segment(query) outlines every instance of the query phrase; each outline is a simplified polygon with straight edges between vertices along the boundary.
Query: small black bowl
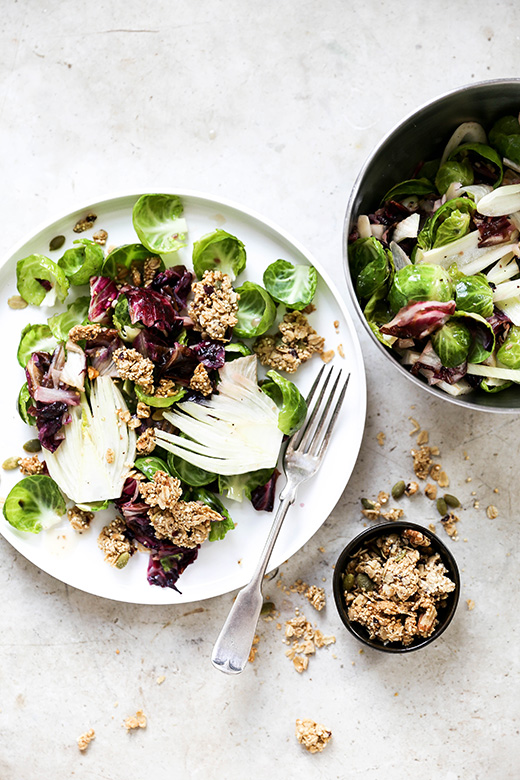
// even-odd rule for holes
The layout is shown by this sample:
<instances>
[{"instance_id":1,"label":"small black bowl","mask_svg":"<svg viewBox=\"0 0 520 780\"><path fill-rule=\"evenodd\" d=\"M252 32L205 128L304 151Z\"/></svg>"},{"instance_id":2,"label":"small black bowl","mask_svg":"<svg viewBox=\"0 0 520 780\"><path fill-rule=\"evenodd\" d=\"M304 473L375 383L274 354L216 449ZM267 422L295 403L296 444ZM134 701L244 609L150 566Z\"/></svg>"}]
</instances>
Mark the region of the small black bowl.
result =
<instances>
[{"instance_id":1,"label":"small black bowl","mask_svg":"<svg viewBox=\"0 0 520 780\"><path fill-rule=\"evenodd\" d=\"M404 653L413 651L424 647L432 642L443 633L453 618L458 603L460 592L460 577L456 562L452 554L440 539L432 532L423 526L403 521L393 521L379 524L364 531L354 538L342 551L337 561L333 576L333 589L336 606L342 621L351 634L364 644L381 651L391 653ZM434 551L439 554L450 578L455 584L455 589L447 597L446 605L438 610L438 624L431 636L414 640L410 645L404 646L394 643L386 643L377 639L371 639L365 627L358 623L349 619L344 594L342 577L350 559L355 555L357 551L368 543L388 534L399 533L407 529L411 529L419 531L428 538Z\"/></svg>"}]
</instances>

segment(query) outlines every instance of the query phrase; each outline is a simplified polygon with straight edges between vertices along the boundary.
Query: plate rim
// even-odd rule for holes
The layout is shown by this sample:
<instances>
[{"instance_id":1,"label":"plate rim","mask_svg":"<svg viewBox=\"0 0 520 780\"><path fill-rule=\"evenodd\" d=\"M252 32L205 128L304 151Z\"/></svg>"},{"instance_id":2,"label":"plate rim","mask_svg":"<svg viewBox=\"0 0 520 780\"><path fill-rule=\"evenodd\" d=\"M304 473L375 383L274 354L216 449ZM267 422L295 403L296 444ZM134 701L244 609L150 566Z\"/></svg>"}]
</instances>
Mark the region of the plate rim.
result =
<instances>
[{"instance_id":1,"label":"plate rim","mask_svg":"<svg viewBox=\"0 0 520 780\"><path fill-rule=\"evenodd\" d=\"M282 556L280 561L275 559L269 563L267 571L272 571L301 550L325 523L340 499L349 482L358 459L366 424L367 404L367 394L366 371L360 342L353 319L343 298L328 272L309 250L289 232L254 209L242 206L239 202L203 191L182 188L171 190L181 198L187 198L233 210L265 226L290 244L315 268L335 300L348 327L355 353L355 362L360 370L358 380L360 385L358 403L362 421L362 430L354 455L352 470L348 476L340 494L320 524L300 546ZM138 600L134 597L126 598L106 594L96 589L94 581L89 588L69 582L67 578L62 579L46 567L34 561L29 550L29 556L22 548L24 538L20 539L20 545L14 544L12 539L4 535L3 525L0 525L0 534L10 546L34 566L66 586L75 588L86 594L120 603L151 606L168 606L194 603L227 594L244 587L249 579L246 571L242 582L232 587L219 588L216 593L208 595L195 595L187 599L160 601ZM118 191L96 200L86 202L77 200L72 203L72 208L65 210L61 209L57 215L46 219L16 242L0 257L0 272L22 247L57 222L72 217L78 212L114 205L119 201L135 199L152 192ZM183 595L170 588L172 596Z\"/></svg>"}]
</instances>

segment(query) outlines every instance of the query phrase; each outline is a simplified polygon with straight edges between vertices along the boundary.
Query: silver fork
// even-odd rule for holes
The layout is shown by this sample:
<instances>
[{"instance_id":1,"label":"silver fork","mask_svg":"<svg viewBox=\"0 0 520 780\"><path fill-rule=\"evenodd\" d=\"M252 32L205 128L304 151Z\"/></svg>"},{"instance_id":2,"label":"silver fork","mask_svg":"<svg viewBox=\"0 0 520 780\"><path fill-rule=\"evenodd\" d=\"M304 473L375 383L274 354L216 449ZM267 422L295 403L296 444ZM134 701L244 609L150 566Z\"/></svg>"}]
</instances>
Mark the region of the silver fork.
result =
<instances>
[{"instance_id":1,"label":"silver fork","mask_svg":"<svg viewBox=\"0 0 520 780\"><path fill-rule=\"evenodd\" d=\"M312 411L308 416L305 425L288 440L283 460L283 466L287 481L280 495L280 503L261 556L251 581L238 594L213 649L211 660L216 668L228 674L237 674L243 671L247 663L263 602L262 583L272 551L289 507L294 503L298 486L317 472L322 462L345 395L350 375L345 380L333 407L334 397L342 374L340 370L327 397L325 393L333 372L332 366L326 376ZM324 372L325 365L320 371L310 391L307 402L309 408ZM333 411L327 424L328 413L332 407Z\"/></svg>"}]
</instances>

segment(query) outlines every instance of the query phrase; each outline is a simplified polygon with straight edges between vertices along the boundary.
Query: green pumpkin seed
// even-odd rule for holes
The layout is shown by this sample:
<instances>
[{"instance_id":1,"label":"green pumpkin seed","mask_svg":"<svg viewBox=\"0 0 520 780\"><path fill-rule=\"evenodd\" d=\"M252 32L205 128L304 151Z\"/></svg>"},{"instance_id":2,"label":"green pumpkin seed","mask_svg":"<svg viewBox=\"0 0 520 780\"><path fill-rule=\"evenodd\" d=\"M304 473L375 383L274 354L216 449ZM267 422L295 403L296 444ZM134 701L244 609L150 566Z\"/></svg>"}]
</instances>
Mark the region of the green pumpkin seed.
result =
<instances>
[{"instance_id":1,"label":"green pumpkin seed","mask_svg":"<svg viewBox=\"0 0 520 780\"><path fill-rule=\"evenodd\" d=\"M64 235L56 235L49 243L49 249L50 251L54 251L59 249L62 247L66 240Z\"/></svg>"},{"instance_id":2,"label":"green pumpkin seed","mask_svg":"<svg viewBox=\"0 0 520 780\"><path fill-rule=\"evenodd\" d=\"M27 308L28 304L20 295L11 296L8 300L8 305L11 309L16 310Z\"/></svg>"},{"instance_id":3,"label":"green pumpkin seed","mask_svg":"<svg viewBox=\"0 0 520 780\"><path fill-rule=\"evenodd\" d=\"M343 586L344 590L348 592L352 590L355 584L355 578L354 574L349 573L345 573L342 578Z\"/></svg>"},{"instance_id":4,"label":"green pumpkin seed","mask_svg":"<svg viewBox=\"0 0 520 780\"><path fill-rule=\"evenodd\" d=\"M375 502L372 501L366 498L361 498L361 503L364 509L372 510L375 509Z\"/></svg>"},{"instance_id":5,"label":"green pumpkin seed","mask_svg":"<svg viewBox=\"0 0 520 780\"><path fill-rule=\"evenodd\" d=\"M448 507L447 503L444 498L439 498L436 502L436 506L437 510L441 516L442 516L446 515L448 511Z\"/></svg>"},{"instance_id":6,"label":"green pumpkin seed","mask_svg":"<svg viewBox=\"0 0 520 780\"><path fill-rule=\"evenodd\" d=\"M397 500L404 494L406 485L404 481L400 480L392 487L391 492L393 498Z\"/></svg>"},{"instance_id":7,"label":"green pumpkin seed","mask_svg":"<svg viewBox=\"0 0 520 780\"><path fill-rule=\"evenodd\" d=\"M376 587L374 582L364 573L357 573L355 580L357 586L366 591L373 591Z\"/></svg>"},{"instance_id":8,"label":"green pumpkin seed","mask_svg":"<svg viewBox=\"0 0 520 780\"><path fill-rule=\"evenodd\" d=\"M41 451L42 447L40 441L37 439L32 439L23 444L23 448L26 452L35 453Z\"/></svg>"},{"instance_id":9,"label":"green pumpkin seed","mask_svg":"<svg viewBox=\"0 0 520 780\"><path fill-rule=\"evenodd\" d=\"M7 458L3 463L1 467L5 470L12 470L17 469L20 461L20 457L13 457L15 456Z\"/></svg>"},{"instance_id":10,"label":"green pumpkin seed","mask_svg":"<svg viewBox=\"0 0 520 780\"><path fill-rule=\"evenodd\" d=\"M261 610L261 614L264 615L268 615L272 613L275 609L275 606L273 602L268 601L263 603Z\"/></svg>"},{"instance_id":11,"label":"green pumpkin seed","mask_svg":"<svg viewBox=\"0 0 520 780\"><path fill-rule=\"evenodd\" d=\"M124 568L127 564L131 556L129 552L124 552L120 554L115 563L115 568L116 566L119 570L120 569Z\"/></svg>"},{"instance_id":12,"label":"green pumpkin seed","mask_svg":"<svg viewBox=\"0 0 520 780\"><path fill-rule=\"evenodd\" d=\"M450 494L445 494L444 496L444 500L448 507L455 508L462 506L458 498Z\"/></svg>"}]
</instances>

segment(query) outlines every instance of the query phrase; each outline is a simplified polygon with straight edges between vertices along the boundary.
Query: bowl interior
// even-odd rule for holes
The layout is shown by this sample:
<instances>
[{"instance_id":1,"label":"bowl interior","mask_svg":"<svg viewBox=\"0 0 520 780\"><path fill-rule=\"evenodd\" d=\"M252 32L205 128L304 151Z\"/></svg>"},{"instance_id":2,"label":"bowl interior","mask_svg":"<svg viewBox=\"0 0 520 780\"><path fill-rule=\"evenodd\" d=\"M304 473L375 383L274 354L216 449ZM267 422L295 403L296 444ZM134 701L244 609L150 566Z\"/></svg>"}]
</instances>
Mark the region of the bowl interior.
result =
<instances>
[{"instance_id":1,"label":"bowl interior","mask_svg":"<svg viewBox=\"0 0 520 780\"><path fill-rule=\"evenodd\" d=\"M400 371L418 386L429 391L438 397L466 407L491 411L520 412L520 390L513 386L499 393L490 394L476 391L460 397L453 397L428 385L424 379L415 377L378 341L367 323L355 293L348 263L348 237L360 214L368 214L377 209L384 194L395 184L412 176L417 165L422 160L433 159L441 155L452 132L462 123L468 121L477 121L487 129L499 118L507 114L517 115L520 109L520 80L491 81L467 86L436 99L406 118L384 138L365 164L353 188L345 217L343 245L344 264L349 291L358 315L374 343L392 362Z\"/></svg>"},{"instance_id":2,"label":"bowl interior","mask_svg":"<svg viewBox=\"0 0 520 780\"><path fill-rule=\"evenodd\" d=\"M460 578L458 568L454 557L445 545L435 534L425 527L412 523L401 521L395 521L377 525L364 531L353 539L343 550L339 557L334 570L333 581L333 590L336 606L341 619L346 627L358 640L375 649L392 653L401 653L414 651L429 644L442 634L452 620L456 610L460 593ZM419 531L430 539L432 548L439 554L451 580L455 583L455 589L448 596L445 606L438 609L438 618L439 622L432 635L426 638L418 638L406 647L396 644L386 644L378 639L371 639L365 627L349 620L344 594L342 579L343 574L349 561L358 550L366 544L382 536L392 533L398 533L406 529L413 529Z\"/></svg>"}]
</instances>

